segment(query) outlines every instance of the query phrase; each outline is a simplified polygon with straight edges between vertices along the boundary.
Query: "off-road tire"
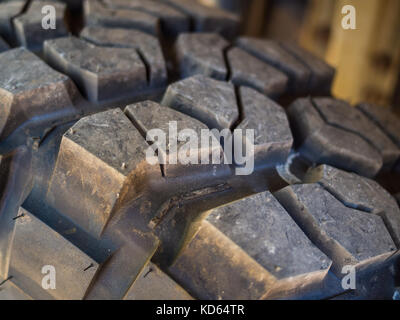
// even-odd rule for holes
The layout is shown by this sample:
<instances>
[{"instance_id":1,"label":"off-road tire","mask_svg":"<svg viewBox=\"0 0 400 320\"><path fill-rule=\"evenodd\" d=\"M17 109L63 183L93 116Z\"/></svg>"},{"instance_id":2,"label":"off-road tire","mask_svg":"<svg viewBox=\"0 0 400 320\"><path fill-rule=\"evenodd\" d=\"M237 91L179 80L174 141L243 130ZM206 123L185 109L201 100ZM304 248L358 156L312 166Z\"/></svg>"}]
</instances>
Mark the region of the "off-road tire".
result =
<instances>
[{"instance_id":1,"label":"off-road tire","mask_svg":"<svg viewBox=\"0 0 400 320\"><path fill-rule=\"evenodd\" d=\"M400 210L395 198L375 180L398 171L400 152L399 122L394 115L382 107L360 104L355 108L329 95L335 69L297 46L277 41L238 37L239 19L232 14L179 0L141 1L84 1L83 6L72 0L65 3L15 0L0 3L0 103L3 107L0 116L0 299L333 299L392 298L399 281ZM152 128L167 130L171 120L181 129L189 128L199 133L204 129L255 129L254 173L244 176L236 175L237 162L205 165L148 163L145 152L153 146L145 137ZM36 9L47 3L56 3L58 30L47 33L35 27L39 20ZM43 276L54 267L56 272L56 289L43 288ZM353 266L356 273L356 290L343 286L343 278ZM164 159L174 151L169 149L157 154L156 160ZM213 149L222 158L222 144ZM400 191L391 185L392 194Z\"/></svg>"}]
</instances>

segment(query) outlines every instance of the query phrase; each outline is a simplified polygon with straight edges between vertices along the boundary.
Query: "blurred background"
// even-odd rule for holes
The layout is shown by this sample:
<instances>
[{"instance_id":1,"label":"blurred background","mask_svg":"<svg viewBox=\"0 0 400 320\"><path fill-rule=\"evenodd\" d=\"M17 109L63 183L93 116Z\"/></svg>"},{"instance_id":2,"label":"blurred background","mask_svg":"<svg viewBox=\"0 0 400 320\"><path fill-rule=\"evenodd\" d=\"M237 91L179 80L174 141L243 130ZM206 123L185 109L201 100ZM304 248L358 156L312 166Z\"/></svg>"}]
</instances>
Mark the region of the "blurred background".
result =
<instances>
[{"instance_id":1,"label":"blurred background","mask_svg":"<svg viewBox=\"0 0 400 320\"><path fill-rule=\"evenodd\" d=\"M400 0L198 0L209 6L218 6L238 14L242 17L242 34L253 36L284 40L295 41L316 55L323 58L337 69L332 93L337 97L345 99L353 103L364 101L392 107L400 114ZM344 30L341 23L343 16L342 7L349 4L355 6L357 30Z\"/></svg>"}]
</instances>

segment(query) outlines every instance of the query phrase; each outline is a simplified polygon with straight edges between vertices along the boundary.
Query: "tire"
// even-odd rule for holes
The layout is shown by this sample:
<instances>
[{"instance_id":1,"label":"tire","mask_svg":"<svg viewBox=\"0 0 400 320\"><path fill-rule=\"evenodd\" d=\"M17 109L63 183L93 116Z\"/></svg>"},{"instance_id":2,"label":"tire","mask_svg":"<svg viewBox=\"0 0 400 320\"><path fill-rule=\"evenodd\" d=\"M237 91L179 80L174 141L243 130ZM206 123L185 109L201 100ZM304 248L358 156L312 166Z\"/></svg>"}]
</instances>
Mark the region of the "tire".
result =
<instances>
[{"instance_id":1,"label":"tire","mask_svg":"<svg viewBox=\"0 0 400 320\"><path fill-rule=\"evenodd\" d=\"M395 118L379 116L380 110L363 104L352 110L345 102L329 97L334 69L297 46L268 40L237 38L238 19L230 14L201 7L189 7L184 0L172 0L132 5L124 1L84 1L85 26L74 35L35 33L31 27L39 1L12 11L18 1L2 3L7 19L0 19L0 34L6 41L1 54L0 99L6 110L0 118L0 299L355 299L392 298L399 277L400 211L395 199L373 179L380 171L393 171L400 155ZM235 175L236 164L192 165L150 163L146 162L147 134L153 128L167 129L170 121L176 121L178 129L190 128L199 134L203 129L255 129L254 173L247 176ZM357 289L348 291L341 286L344 266L354 266L357 276ZM42 289L43 266L55 266L57 285L55 290ZM68 9L77 10L72 1L59 5L61 17L68 17ZM59 20L70 31L76 18ZM348 123L348 115L357 121L355 126ZM173 151L158 154L158 159L170 155ZM216 145L217 154L222 156L222 145ZM11 49L16 43L25 46ZM14 28L18 20L22 27Z\"/></svg>"},{"instance_id":2,"label":"tire","mask_svg":"<svg viewBox=\"0 0 400 320\"><path fill-rule=\"evenodd\" d=\"M288 114L295 132L299 138L298 147L301 153L311 161L330 164L369 177L374 177L382 170L392 170L399 159L400 153L398 142L381 129L382 127L370 116L366 115L364 110L374 110L377 115L385 111L383 108L375 107L363 104L354 109L346 102L328 98L311 98L298 100L288 108ZM398 119L392 114L388 123L394 124Z\"/></svg>"},{"instance_id":3,"label":"tire","mask_svg":"<svg viewBox=\"0 0 400 320\"><path fill-rule=\"evenodd\" d=\"M398 203L400 203L400 194L396 194L395 197Z\"/></svg>"}]
</instances>

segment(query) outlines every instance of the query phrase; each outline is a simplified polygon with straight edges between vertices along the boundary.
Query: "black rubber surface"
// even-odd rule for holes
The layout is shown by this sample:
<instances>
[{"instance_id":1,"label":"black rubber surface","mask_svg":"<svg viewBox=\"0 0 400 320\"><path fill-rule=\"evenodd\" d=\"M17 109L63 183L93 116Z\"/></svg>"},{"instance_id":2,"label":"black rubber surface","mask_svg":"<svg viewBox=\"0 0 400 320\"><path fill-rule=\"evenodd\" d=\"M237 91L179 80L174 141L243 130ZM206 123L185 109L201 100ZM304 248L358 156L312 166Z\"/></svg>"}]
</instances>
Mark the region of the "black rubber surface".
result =
<instances>
[{"instance_id":1,"label":"black rubber surface","mask_svg":"<svg viewBox=\"0 0 400 320\"><path fill-rule=\"evenodd\" d=\"M335 69L295 45L276 41L238 37L239 19L234 15L182 0L149 1L105 0L85 0L82 8L73 1L17 1L0 3L0 103L3 107L0 117L0 299L366 299L391 299L399 276L400 212L396 199L372 178L394 172L400 156L400 136L398 120L389 110L365 104L355 107L329 96ZM159 161L175 154L171 147L159 152L153 165L146 160L146 151L155 145L145 137L153 128L167 130L171 121L175 121L178 129L189 128L198 133L207 128L220 130L251 129L255 131L254 172L247 176L235 175L236 164L164 164ZM56 2L58 30L46 33L38 27L38 8ZM43 290L41 269L48 264L57 270L57 290ZM342 287L342 268L351 265L357 271L357 288L349 291ZM223 156L222 144L217 143L212 151L219 157ZM84 17L84 24L78 29L79 13ZM285 110L280 102L294 100ZM200 148L194 155L200 157Z\"/></svg>"}]
</instances>

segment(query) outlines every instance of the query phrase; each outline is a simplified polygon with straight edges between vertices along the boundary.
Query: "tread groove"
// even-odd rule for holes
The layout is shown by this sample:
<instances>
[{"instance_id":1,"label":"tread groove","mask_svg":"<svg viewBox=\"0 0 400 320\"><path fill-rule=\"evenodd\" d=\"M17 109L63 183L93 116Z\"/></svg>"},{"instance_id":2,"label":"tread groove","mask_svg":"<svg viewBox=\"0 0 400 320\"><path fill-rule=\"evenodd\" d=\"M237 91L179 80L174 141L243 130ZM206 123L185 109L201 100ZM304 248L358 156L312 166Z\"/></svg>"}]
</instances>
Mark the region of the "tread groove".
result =
<instances>
[{"instance_id":1,"label":"tread groove","mask_svg":"<svg viewBox=\"0 0 400 320\"><path fill-rule=\"evenodd\" d=\"M313 108L317 111L319 115L326 125L333 127L337 129L342 130L351 134L353 134L364 140L367 144L383 157L381 151L374 146L371 141L355 130L351 130L347 128L341 126L330 122L327 119L319 109L313 97L310 97L310 101Z\"/></svg>"},{"instance_id":2,"label":"tread groove","mask_svg":"<svg viewBox=\"0 0 400 320\"><path fill-rule=\"evenodd\" d=\"M15 15L11 17L10 18L10 22L14 22L12 21L14 20L22 15L28 11L31 5L34 0L25 0L25 3L20 12Z\"/></svg>"},{"instance_id":3,"label":"tread groove","mask_svg":"<svg viewBox=\"0 0 400 320\"><path fill-rule=\"evenodd\" d=\"M375 212L372 210L363 206L357 205L358 204L348 202L343 199L331 188L330 188L319 182L317 182L322 188L328 192L336 199L348 208L352 209L357 210L364 213L371 214L375 214L381 217L382 220L385 226L391 237L397 248L399 248L399 244L397 240L396 239L395 233L389 221L388 220L386 213L383 211Z\"/></svg>"},{"instance_id":4,"label":"tread groove","mask_svg":"<svg viewBox=\"0 0 400 320\"><path fill-rule=\"evenodd\" d=\"M138 49L135 51L139 54L138 55L142 62L145 67L146 71L146 75L147 85L150 86L153 79L150 78L152 78L151 76L152 72L151 69L151 65L148 61L143 53L140 49Z\"/></svg>"},{"instance_id":5,"label":"tread groove","mask_svg":"<svg viewBox=\"0 0 400 320\"><path fill-rule=\"evenodd\" d=\"M225 80L226 81L228 82L231 81L232 77L232 69L231 64L229 60L228 54L231 49L235 47L234 46L232 43L225 48L223 50L223 56L227 72Z\"/></svg>"},{"instance_id":6,"label":"tread groove","mask_svg":"<svg viewBox=\"0 0 400 320\"><path fill-rule=\"evenodd\" d=\"M240 86L234 85L234 91L236 100L236 104L238 111L238 119L231 125L230 130L233 131L241 124L244 119L244 111L243 103L240 91Z\"/></svg>"},{"instance_id":7,"label":"tread groove","mask_svg":"<svg viewBox=\"0 0 400 320\"><path fill-rule=\"evenodd\" d=\"M145 141L149 146L152 146L153 143L147 141L146 136L147 138L147 133L143 127L133 118L129 112L123 112L133 125L139 132ZM159 164L160 172L162 177L165 177L165 165L161 163ZM158 148L156 153L159 158L159 155Z\"/></svg>"}]
</instances>

